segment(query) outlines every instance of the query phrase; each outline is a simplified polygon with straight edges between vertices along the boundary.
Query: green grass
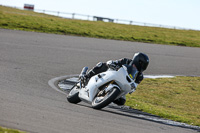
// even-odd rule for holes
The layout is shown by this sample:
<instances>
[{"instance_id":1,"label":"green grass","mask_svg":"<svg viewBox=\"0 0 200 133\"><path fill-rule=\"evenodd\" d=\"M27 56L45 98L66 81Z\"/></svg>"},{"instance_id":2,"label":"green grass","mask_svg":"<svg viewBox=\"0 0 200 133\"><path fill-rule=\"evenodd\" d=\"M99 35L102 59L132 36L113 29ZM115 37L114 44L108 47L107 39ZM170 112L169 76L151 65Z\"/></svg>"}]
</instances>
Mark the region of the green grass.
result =
<instances>
[{"instance_id":1,"label":"green grass","mask_svg":"<svg viewBox=\"0 0 200 133\"><path fill-rule=\"evenodd\" d=\"M135 109L138 109L145 112L160 116L161 117L169 119L180 122L186 123L192 125L200 126L200 77L176 77L174 78L150 79L145 79L138 87L136 92L130 95L127 95L127 100L126 105L127 105Z\"/></svg>"},{"instance_id":2,"label":"green grass","mask_svg":"<svg viewBox=\"0 0 200 133\"><path fill-rule=\"evenodd\" d=\"M17 130L5 128L0 127L0 133L26 133L18 130Z\"/></svg>"},{"instance_id":3,"label":"green grass","mask_svg":"<svg viewBox=\"0 0 200 133\"><path fill-rule=\"evenodd\" d=\"M200 47L200 31L186 30L179 30L162 28L150 27L127 25L111 23L101 22L88 21L78 20L65 19L53 16L40 13L36 13L31 11L26 11L0 6L0 28L13 29L31 31L50 33L69 35L75 35L80 36L100 38L120 40L141 42L161 44L174 45L183 46L196 47Z\"/></svg>"}]
</instances>

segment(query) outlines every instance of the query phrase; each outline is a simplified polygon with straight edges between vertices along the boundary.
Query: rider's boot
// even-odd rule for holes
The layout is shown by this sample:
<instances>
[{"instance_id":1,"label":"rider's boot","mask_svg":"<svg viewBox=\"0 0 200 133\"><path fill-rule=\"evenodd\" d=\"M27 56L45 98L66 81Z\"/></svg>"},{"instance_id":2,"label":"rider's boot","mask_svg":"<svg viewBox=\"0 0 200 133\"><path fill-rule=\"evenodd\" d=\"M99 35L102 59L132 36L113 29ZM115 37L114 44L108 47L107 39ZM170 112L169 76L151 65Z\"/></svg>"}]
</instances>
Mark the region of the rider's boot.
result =
<instances>
[{"instance_id":1,"label":"rider's boot","mask_svg":"<svg viewBox=\"0 0 200 133\"><path fill-rule=\"evenodd\" d=\"M92 68L85 76L85 77L89 82L89 79L93 76L97 74L93 71L93 70Z\"/></svg>"},{"instance_id":2,"label":"rider's boot","mask_svg":"<svg viewBox=\"0 0 200 133\"><path fill-rule=\"evenodd\" d=\"M91 77L95 75L95 74L91 69L87 74L83 75L80 77L78 78L81 79L83 81L85 86L86 86Z\"/></svg>"},{"instance_id":3,"label":"rider's boot","mask_svg":"<svg viewBox=\"0 0 200 133\"><path fill-rule=\"evenodd\" d=\"M107 67L106 63L99 62L99 63L88 72L84 75L83 76L85 77L83 77L87 82L91 79L90 78L97 74L102 73L100 72L104 72L108 69L108 65ZM86 84L87 86L87 83Z\"/></svg>"}]
</instances>

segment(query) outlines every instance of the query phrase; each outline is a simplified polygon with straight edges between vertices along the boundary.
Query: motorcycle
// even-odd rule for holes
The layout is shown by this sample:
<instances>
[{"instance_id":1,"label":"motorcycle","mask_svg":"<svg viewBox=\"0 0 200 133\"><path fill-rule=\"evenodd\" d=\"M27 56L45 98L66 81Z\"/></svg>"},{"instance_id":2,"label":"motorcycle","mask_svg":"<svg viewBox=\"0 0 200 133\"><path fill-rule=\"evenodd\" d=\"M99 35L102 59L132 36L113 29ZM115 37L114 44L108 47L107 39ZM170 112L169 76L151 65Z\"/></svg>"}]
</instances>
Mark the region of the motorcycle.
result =
<instances>
[{"instance_id":1,"label":"motorcycle","mask_svg":"<svg viewBox=\"0 0 200 133\"><path fill-rule=\"evenodd\" d=\"M71 89L67 97L68 102L76 104L82 101L91 104L93 109L99 109L103 108L108 105L115 100L121 97L126 95L126 94L134 92L136 89L137 85L135 82L136 77L138 73L137 69L136 68L129 65L121 65L123 66L117 69L111 68L110 68L105 72L103 72L92 77L90 79L87 84L84 80L80 79ZM84 67L80 75L86 74L88 67Z\"/></svg>"}]
</instances>

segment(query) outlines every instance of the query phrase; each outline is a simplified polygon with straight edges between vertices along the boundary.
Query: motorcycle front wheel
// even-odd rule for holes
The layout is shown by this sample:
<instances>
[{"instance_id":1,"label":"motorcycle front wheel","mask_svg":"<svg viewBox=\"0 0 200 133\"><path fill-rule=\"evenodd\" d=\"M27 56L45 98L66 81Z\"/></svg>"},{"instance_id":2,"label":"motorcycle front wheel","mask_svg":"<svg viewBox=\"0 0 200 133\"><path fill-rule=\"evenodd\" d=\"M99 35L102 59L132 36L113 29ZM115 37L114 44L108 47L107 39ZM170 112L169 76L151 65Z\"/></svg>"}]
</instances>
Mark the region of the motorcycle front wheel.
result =
<instances>
[{"instance_id":1,"label":"motorcycle front wheel","mask_svg":"<svg viewBox=\"0 0 200 133\"><path fill-rule=\"evenodd\" d=\"M70 92L67 97L68 102L76 104L80 102L81 102L81 101L78 95L79 95L79 87L78 89L76 83L72 88Z\"/></svg>"},{"instance_id":2,"label":"motorcycle front wheel","mask_svg":"<svg viewBox=\"0 0 200 133\"><path fill-rule=\"evenodd\" d=\"M92 103L92 108L96 109L100 109L106 106L112 102L113 102L120 92L120 91L119 89L114 87L114 88L111 89L111 90L104 94L98 94L94 99Z\"/></svg>"}]
</instances>

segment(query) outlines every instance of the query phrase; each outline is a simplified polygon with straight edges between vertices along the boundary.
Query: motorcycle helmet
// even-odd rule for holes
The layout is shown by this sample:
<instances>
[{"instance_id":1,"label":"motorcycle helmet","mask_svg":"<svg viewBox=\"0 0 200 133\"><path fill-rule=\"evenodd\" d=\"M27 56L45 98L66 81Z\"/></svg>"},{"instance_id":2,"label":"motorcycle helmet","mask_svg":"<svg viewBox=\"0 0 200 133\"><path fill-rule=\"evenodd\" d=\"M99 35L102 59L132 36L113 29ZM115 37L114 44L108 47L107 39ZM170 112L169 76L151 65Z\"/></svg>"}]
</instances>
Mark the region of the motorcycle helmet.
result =
<instances>
[{"instance_id":1,"label":"motorcycle helmet","mask_svg":"<svg viewBox=\"0 0 200 133\"><path fill-rule=\"evenodd\" d=\"M146 70L147 67L149 63L149 59L147 55L143 53L135 53L131 62L130 61L130 65L135 65L137 69L139 72L144 72L142 71Z\"/></svg>"}]
</instances>

